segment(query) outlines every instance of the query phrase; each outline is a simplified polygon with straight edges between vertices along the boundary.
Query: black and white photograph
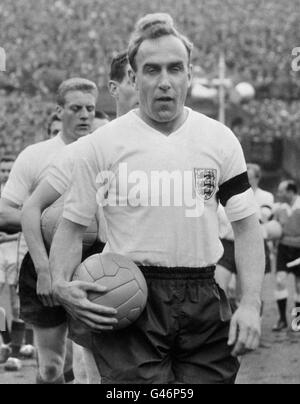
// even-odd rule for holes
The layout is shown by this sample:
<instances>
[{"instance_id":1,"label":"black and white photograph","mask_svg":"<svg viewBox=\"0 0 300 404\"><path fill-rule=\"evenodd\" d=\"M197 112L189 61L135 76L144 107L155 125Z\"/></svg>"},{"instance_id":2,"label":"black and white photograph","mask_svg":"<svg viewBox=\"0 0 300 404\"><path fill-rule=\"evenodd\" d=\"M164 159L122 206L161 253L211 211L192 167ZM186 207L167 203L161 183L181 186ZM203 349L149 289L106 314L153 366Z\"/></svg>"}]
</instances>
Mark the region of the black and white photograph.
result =
<instances>
[{"instance_id":1,"label":"black and white photograph","mask_svg":"<svg viewBox=\"0 0 300 404\"><path fill-rule=\"evenodd\" d=\"M100 398L106 401L201 400L201 385L300 385L300 0L0 0L0 385L100 385Z\"/></svg>"}]
</instances>

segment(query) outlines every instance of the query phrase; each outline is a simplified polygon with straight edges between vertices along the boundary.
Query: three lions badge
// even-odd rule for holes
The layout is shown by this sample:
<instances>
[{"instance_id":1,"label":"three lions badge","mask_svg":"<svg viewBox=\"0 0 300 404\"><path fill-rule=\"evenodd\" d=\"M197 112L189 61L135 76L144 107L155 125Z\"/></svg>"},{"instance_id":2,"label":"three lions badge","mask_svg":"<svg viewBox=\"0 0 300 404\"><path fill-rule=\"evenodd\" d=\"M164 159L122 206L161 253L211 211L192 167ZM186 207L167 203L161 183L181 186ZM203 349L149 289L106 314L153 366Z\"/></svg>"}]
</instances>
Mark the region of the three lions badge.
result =
<instances>
[{"instance_id":1,"label":"three lions badge","mask_svg":"<svg viewBox=\"0 0 300 404\"><path fill-rule=\"evenodd\" d=\"M194 173L195 189L196 193L199 198L204 198L204 201L207 201L211 199L214 195L216 191L217 187L217 171L216 169L212 169L194 168Z\"/></svg>"}]
</instances>

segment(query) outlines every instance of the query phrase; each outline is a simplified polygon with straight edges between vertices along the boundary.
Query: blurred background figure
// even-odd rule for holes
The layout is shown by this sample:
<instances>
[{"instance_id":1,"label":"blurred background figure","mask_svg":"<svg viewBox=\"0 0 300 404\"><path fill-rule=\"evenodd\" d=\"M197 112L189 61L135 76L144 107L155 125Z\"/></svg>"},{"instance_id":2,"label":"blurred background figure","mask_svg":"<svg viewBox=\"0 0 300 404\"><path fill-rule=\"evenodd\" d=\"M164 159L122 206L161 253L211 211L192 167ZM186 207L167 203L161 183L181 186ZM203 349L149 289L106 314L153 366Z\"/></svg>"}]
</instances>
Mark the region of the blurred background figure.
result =
<instances>
[{"instance_id":1,"label":"blurred background figure","mask_svg":"<svg viewBox=\"0 0 300 404\"><path fill-rule=\"evenodd\" d=\"M51 139L57 136L62 130L62 123L60 118L57 113L53 113L50 117L47 130L48 134L48 138Z\"/></svg>"},{"instance_id":2,"label":"blurred background figure","mask_svg":"<svg viewBox=\"0 0 300 404\"><path fill-rule=\"evenodd\" d=\"M34 354L32 330L26 328L25 323L20 318L20 305L18 293L18 280L20 263L25 253L22 247L22 241L20 233L9 235L2 232L0 234L0 296L8 288L10 312L12 317L11 328L6 318L6 330L1 333L2 341L0 352L0 363L5 364L5 370L12 371L20 370L22 366L20 356L32 357ZM0 163L0 173L1 191L7 181L15 160L15 156L4 156Z\"/></svg>"},{"instance_id":3,"label":"blurred background figure","mask_svg":"<svg viewBox=\"0 0 300 404\"><path fill-rule=\"evenodd\" d=\"M234 236L231 224L226 216L225 210L220 206L218 212L220 238L224 248L224 254L218 264L216 272L216 279L219 284L224 290L230 299L233 310L237 307L239 292L239 284L236 278L237 271L235 259ZM268 274L271 272L271 254L270 235L267 230L270 227L264 225L272 219L274 203L274 198L273 194L260 188L259 186L262 178L262 171L260 166L256 164L248 163L247 167L249 182L253 190L257 206L259 216L262 227L262 231L265 241L265 250L266 258L265 273Z\"/></svg>"},{"instance_id":4,"label":"blurred background figure","mask_svg":"<svg viewBox=\"0 0 300 404\"><path fill-rule=\"evenodd\" d=\"M300 308L300 264L296 265L289 269L288 264L300 258L300 198L296 181L282 181L278 188L277 196L280 203L277 207L275 213L275 219L281 224L282 228L283 234L278 247L277 262L277 273L276 278L277 282L275 294L277 302L279 314L279 318L278 323L274 326L273 331L278 332L285 330L288 326L287 309L289 295L288 286L288 275L293 274L295 281L295 290L294 303L296 308Z\"/></svg>"}]
</instances>

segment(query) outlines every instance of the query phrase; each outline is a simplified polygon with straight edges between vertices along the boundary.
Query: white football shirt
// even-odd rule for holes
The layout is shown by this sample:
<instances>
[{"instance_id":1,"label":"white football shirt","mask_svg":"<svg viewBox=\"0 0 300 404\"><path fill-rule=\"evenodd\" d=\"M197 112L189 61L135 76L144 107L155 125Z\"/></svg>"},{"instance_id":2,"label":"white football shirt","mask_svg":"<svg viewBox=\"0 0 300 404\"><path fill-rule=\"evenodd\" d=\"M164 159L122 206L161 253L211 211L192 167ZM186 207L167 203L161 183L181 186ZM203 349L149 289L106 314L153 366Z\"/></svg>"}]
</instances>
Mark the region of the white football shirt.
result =
<instances>
[{"instance_id":1,"label":"white football shirt","mask_svg":"<svg viewBox=\"0 0 300 404\"><path fill-rule=\"evenodd\" d=\"M256 213L256 204L248 180L246 164L240 143L231 131L220 123L187 108L188 117L183 125L168 137L149 126L133 111L100 129L77 144L73 176L64 209L64 218L88 227L100 203L103 207L108 229L108 241L105 250L126 255L139 265L167 267L186 267L195 268L216 265L224 252L218 236L219 231L217 211L220 200L225 207L228 218L232 221L240 220Z\"/></svg>"},{"instance_id":2,"label":"white football shirt","mask_svg":"<svg viewBox=\"0 0 300 404\"><path fill-rule=\"evenodd\" d=\"M1 196L21 207L38 185L45 177L50 164L55 156L66 146L60 134L55 137L55 138L32 145L26 148L18 157L13 167L8 180L4 188Z\"/></svg>"}]
</instances>

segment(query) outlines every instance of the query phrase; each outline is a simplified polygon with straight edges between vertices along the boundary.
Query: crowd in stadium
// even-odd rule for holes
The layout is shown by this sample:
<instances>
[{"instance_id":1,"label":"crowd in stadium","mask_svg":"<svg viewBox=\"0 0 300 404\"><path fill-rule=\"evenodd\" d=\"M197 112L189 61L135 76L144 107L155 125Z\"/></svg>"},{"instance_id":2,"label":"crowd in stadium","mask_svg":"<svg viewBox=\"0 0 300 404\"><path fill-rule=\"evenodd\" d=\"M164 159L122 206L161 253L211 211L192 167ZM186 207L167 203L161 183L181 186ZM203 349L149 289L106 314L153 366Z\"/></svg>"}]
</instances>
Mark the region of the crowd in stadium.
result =
<instances>
[{"instance_id":1,"label":"crowd in stadium","mask_svg":"<svg viewBox=\"0 0 300 404\"><path fill-rule=\"evenodd\" d=\"M22 370L24 359L37 359L36 384L100 384L139 382L173 384L180 383L235 383L240 365L238 358L260 348L261 322L270 306L262 292L265 275L277 271L272 284L278 316L276 324L264 326L271 335L297 335L299 328L291 318L300 311L300 207L299 176L284 166L283 160L294 161L283 145L295 143L300 134L300 95L299 76L292 68L292 51L300 42L296 11L299 0L292 0L287 4L273 0L258 1L210 0L154 0L150 3L143 0L39 0L3 0L0 6L1 46L7 54L6 72L0 77L0 291L10 308L0 332L0 373ZM110 204L112 194L122 199L123 182L119 179L118 187L104 173L121 172L123 161L132 173L137 169L169 173L173 167L190 174L189 190L195 194L193 216L186 213L184 204L156 209L152 200L149 206L142 203L142 185L134 202L125 194L125 206ZM164 366L160 350L159 332L163 341L169 339L164 348L170 365L170 372L140 365L155 360L150 347L157 349L157 364ZM143 291L143 302L138 300L139 293L126 289L133 279L118 279L121 269L140 273L144 288L136 281L138 292ZM202 101L210 102L215 109L208 114L230 125L237 137L222 124L201 114ZM215 85L213 98L201 93L205 79ZM224 72L226 94L217 91L216 81ZM262 188L264 179L275 182L272 193ZM172 309L178 324L167 324L166 330L161 327L163 317L173 322ZM148 213L152 221L147 229L140 213ZM168 290L173 280L181 281L177 291ZM157 293L161 288L166 297L175 296L171 304ZM113 277L114 289L105 286L106 278ZM166 149L162 138L148 136L154 133L167 136ZM108 95L113 107L106 110L104 99ZM260 150L261 161L247 150ZM212 324L211 329L202 332L203 324ZM294 274L294 285L289 284L289 274ZM186 108L193 99L197 108ZM158 194L170 191L165 184ZM182 343L180 335L184 335L189 344ZM224 54L226 69L221 69ZM169 237L180 234L181 240ZM190 61L194 66L194 83ZM228 122L221 118L224 111Z\"/></svg>"},{"instance_id":2,"label":"crowd in stadium","mask_svg":"<svg viewBox=\"0 0 300 404\"><path fill-rule=\"evenodd\" d=\"M261 1L209 0L165 0L162 7L160 0L149 2L145 0L86 0L79 2L75 0L58 0L53 2L28 0L2 0L0 6L1 45L6 51L8 60L7 74L0 79L0 89L10 94L6 99L0 94L0 115L6 117L0 128L1 137L0 150L17 153L28 144L45 135L45 116L49 115L57 86L64 78L77 75L91 79L101 87L106 85L109 62L113 52L125 48L134 21L145 12L162 11L170 12L183 30L195 42L194 63L201 67L204 75L217 77L218 71L218 56L223 43L226 52L227 74L235 81L249 81L256 88L257 100L245 108L255 117L250 126L242 129L260 136L295 136L299 133L300 109L298 103L300 88L296 73L291 70L292 57L291 52L300 42L300 33L297 21L298 0L291 0L285 3L274 0Z\"/></svg>"}]
</instances>

